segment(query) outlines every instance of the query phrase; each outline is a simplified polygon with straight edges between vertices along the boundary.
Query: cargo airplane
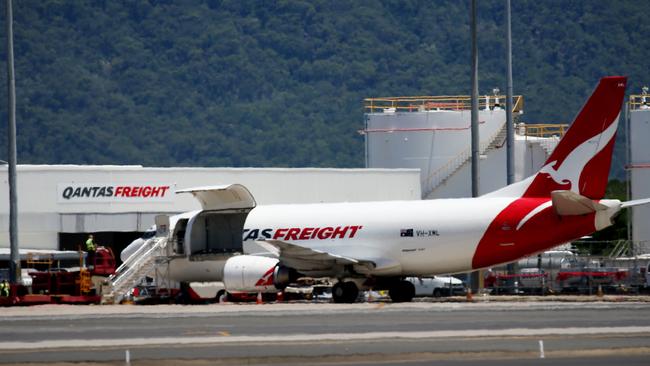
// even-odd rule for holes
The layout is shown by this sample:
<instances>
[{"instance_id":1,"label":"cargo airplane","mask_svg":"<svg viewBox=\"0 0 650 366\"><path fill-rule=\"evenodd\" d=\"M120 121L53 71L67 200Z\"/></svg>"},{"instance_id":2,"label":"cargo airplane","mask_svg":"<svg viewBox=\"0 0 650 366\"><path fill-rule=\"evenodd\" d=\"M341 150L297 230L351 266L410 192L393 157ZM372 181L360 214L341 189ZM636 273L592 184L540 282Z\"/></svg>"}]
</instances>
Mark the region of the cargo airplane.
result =
<instances>
[{"instance_id":1,"label":"cargo airplane","mask_svg":"<svg viewBox=\"0 0 650 366\"><path fill-rule=\"evenodd\" d=\"M338 279L332 290L334 302L355 302L360 289L386 289L394 302L408 302L414 297L415 288L405 277L465 272L510 262L592 233L612 225L612 219L622 208L649 203L650 199L623 202L604 198L620 112L626 87L626 77L603 77L593 93L542 168L531 177L480 197L472 198L350 203L290 204L255 207L255 201L245 187L238 185L196 188L179 191L193 193L204 208L175 219L168 235L176 245L175 254L185 255L184 268L189 272L191 265L201 267L195 280L223 281L228 291L277 291L301 276ZM258 254L241 254L246 243L256 243L267 250Z\"/></svg>"}]
</instances>

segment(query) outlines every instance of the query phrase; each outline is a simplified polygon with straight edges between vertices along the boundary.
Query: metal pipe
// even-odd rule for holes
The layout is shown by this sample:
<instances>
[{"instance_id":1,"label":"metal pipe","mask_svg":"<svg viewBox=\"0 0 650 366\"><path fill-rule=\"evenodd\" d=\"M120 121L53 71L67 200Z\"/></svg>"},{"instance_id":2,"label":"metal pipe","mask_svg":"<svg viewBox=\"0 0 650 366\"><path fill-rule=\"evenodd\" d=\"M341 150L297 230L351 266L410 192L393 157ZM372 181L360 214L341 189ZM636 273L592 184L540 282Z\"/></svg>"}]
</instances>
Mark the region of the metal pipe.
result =
<instances>
[{"instance_id":1,"label":"metal pipe","mask_svg":"<svg viewBox=\"0 0 650 366\"><path fill-rule=\"evenodd\" d=\"M477 37L476 21L477 15L477 7L476 0L471 0L471 26L472 60L472 74L471 79L472 83L471 106L471 157L472 193L472 197L478 197L479 193L479 129L478 116L479 112L478 107L478 60ZM474 271L469 274L468 279L468 286L472 291L477 292L482 289L482 279L479 271Z\"/></svg>"},{"instance_id":2,"label":"metal pipe","mask_svg":"<svg viewBox=\"0 0 650 366\"><path fill-rule=\"evenodd\" d=\"M632 167L631 154L631 146L630 142L631 138L630 133L631 123L630 125L631 113L631 99L629 99L625 109L625 117L624 115L625 126L624 130L625 134L625 141L626 163L625 167L626 181L626 200L631 200L631 171ZM626 210L627 230L627 237L628 241L633 239L632 234L631 222L633 218L633 214L632 209Z\"/></svg>"},{"instance_id":3,"label":"metal pipe","mask_svg":"<svg viewBox=\"0 0 650 366\"><path fill-rule=\"evenodd\" d=\"M513 108L512 103L513 94L512 75L511 22L511 4L510 0L506 0L506 31L507 35L506 44L507 81L506 94L506 156L507 160L506 164L507 176L507 185L514 183L514 129L512 112ZM515 263L511 263L506 266L508 274L515 274Z\"/></svg>"},{"instance_id":4,"label":"metal pipe","mask_svg":"<svg viewBox=\"0 0 650 366\"><path fill-rule=\"evenodd\" d=\"M478 60L477 37L476 21L477 15L477 7L476 0L472 0L471 5L471 20L472 66L472 88L471 111L471 147L472 155L471 159L472 165L472 197L478 197L479 193L479 143L478 102Z\"/></svg>"},{"instance_id":5,"label":"metal pipe","mask_svg":"<svg viewBox=\"0 0 650 366\"><path fill-rule=\"evenodd\" d=\"M6 0L6 21L7 43L7 59L8 103L8 162L9 190L10 212L9 228L10 234L10 280L11 284L19 284L21 279L20 259L17 232L17 205L16 182L16 135L15 84L14 65L13 42L13 29L12 0Z\"/></svg>"}]
</instances>

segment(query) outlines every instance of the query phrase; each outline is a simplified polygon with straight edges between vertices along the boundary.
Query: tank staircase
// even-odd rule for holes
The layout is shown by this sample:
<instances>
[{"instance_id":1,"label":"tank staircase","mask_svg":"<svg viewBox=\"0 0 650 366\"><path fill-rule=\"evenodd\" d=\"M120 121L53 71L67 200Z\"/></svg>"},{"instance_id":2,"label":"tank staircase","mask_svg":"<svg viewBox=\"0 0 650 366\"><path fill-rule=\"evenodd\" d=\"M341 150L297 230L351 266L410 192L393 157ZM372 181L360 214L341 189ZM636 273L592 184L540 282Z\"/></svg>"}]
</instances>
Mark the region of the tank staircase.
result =
<instances>
[{"instance_id":1,"label":"tank staircase","mask_svg":"<svg viewBox=\"0 0 650 366\"><path fill-rule=\"evenodd\" d=\"M425 198L432 194L436 189L442 185L467 163L471 160L471 146L461 152L428 176L425 180L423 198ZM507 136L506 124L504 120L502 127L486 141L479 144L479 154L484 155L487 151L501 148L505 143Z\"/></svg>"},{"instance_id":2,"label":"tank staircase","mask_svg":"<svg viewBox=\"0 0 650 366\"><path fill-rule=\"evenodd\" d=\"M116 304L121 302L135 286L147 276L151 275L156 269L162 257L166 259L168 237L155 237L148 240L121 265L112 276L109 277L102 287L102 304Z\"/></svg>"},{"instance_id":3,"label":"tank staircase","mask_svg":"<svg viewBox=\"0 0 650 366\"><path fill-rule=\"evenodd\" d=\"M544 150L547 154L549 157L559 142L560 138L558 136L554 135L549 138L540 140L540 145Z\"/></svg>"}]
</instances>

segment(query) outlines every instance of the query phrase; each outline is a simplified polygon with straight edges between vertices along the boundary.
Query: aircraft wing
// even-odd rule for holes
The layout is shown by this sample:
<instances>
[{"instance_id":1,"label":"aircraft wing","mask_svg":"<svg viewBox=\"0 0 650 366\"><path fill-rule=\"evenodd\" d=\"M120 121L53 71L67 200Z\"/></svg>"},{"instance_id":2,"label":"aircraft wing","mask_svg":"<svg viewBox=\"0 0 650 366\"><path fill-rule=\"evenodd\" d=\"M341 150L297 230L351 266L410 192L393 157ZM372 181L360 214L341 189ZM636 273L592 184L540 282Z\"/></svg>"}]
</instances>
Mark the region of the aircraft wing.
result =
<instances>
[{"instance_id":1,"label":"aircraft wing","mask_svg":"<svg viewBox=\"0 0 650 366\"><path fill-rule=\"evenodd\" d=\"M371 272L376 273L381 272L382 274L401 271L401 265L399 262L379 253L373 253L371 247L360 245L352 248L340 248L335 252L334 248L315 248L298 245L284 241L274 240L267 240L262 242L277 248L279 260L286 265L304 274L316 273L323 276L332 276L336 274L337 269L350 264L358 273L366 273ZM355 252L349 252L350 249Z\"/></svg>"}]
</instances>

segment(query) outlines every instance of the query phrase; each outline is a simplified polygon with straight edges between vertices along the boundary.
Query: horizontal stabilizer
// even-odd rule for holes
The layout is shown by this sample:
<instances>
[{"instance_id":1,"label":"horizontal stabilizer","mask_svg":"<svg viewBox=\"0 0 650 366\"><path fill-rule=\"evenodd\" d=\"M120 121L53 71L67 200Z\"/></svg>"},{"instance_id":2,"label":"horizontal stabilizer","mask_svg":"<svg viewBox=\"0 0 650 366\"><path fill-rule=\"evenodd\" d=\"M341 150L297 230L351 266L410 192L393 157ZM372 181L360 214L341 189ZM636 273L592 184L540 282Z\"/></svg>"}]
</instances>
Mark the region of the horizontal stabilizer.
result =
<instances>
[{"instance_id":1,"label":"horizontal stabilizer","mask_svg":"<svg viewBox=\"0 0 650 366\"><path fill-rule=\"evenodd\" d=\"M571 191L565 190L556 190L551 193L552 204L557 214L565 216L570 215L581 215L607 209L609 207Z\"/></svg>"},{"instance_id":2,"label":"horizontal stabilizer","mask_svg":"<svg viewBox=\"0 0 650 366\"><path fill-rule=\"evenodd\" d=\"M621 208L631 207L634 206L648 204L650 203L650 198L647 198L643 199L635 200L624 202L622 203Z\"/></svg>"}]
</instances>

